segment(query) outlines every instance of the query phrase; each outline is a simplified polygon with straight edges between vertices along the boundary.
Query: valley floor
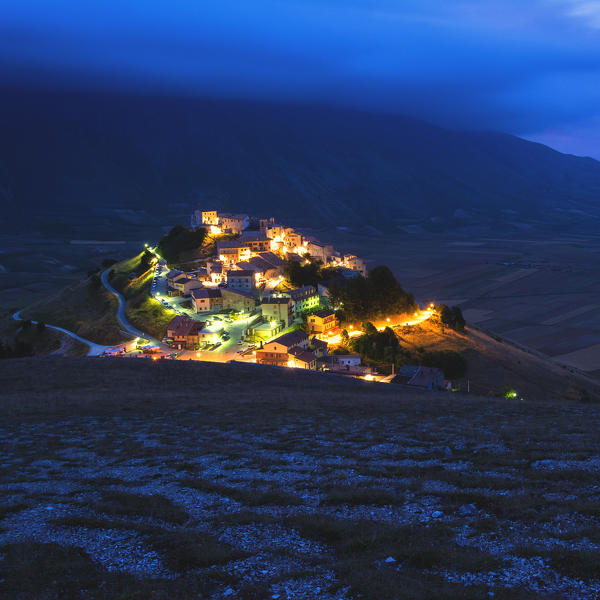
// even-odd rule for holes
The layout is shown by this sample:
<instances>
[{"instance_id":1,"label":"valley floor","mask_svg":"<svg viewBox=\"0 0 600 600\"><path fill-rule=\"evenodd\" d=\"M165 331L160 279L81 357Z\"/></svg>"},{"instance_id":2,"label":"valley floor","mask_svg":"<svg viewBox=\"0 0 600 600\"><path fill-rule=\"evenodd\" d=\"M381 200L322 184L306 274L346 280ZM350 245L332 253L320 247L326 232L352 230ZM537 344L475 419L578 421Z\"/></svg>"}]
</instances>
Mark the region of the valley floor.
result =
<instances>
[{"instance_id":1,"label":"valley floor","mask_svg":"<svg viewBox=\"0 0 600 600\"><path fill-rule=\"evenodd\" d=\"M596 476L600 464L599 407L592 404L495 400L412 391L396 386L373 384L307 372L253 366L88 359L41 358L0 361L2 387L0 449L4 458L0 478L3 501L0 516L0 596L14 598L142 598L323 599L462 598L596 598L600 593L600 492Z\"/></svg>"}]
</instances>

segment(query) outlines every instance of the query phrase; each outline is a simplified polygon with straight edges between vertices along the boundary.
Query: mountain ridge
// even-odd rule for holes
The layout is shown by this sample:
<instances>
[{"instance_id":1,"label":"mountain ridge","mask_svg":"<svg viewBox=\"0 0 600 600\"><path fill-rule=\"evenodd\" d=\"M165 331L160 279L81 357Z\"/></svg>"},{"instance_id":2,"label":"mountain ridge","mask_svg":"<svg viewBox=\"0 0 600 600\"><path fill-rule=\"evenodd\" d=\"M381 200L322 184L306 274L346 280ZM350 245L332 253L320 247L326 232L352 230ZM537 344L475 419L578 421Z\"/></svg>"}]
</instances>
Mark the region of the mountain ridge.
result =
<instances>
[{"instance_id":1,"label":"mountain ridge","mask_svg":"<svg viewBox=\"0 0 600 600\"><path fill-rule=\"evenodd\" d=\"M562 154L544 145L501 133L454 131L402 116L369 113L348 109L276 104L254 101L168 98L66 93L9 94L4 95L0 155L0 197L17 223L27 219L27 212L54 211L92 216L116 210L145 211L152 216L187 211L199 205L276 216L304 224L318 221L328 226L368 224L391 233L409 221L443 229L467 222L492 223L513 219L527 221L577 219L577 211L596 216L600 208L600 161Z\"/></svg>"}]
</instances>

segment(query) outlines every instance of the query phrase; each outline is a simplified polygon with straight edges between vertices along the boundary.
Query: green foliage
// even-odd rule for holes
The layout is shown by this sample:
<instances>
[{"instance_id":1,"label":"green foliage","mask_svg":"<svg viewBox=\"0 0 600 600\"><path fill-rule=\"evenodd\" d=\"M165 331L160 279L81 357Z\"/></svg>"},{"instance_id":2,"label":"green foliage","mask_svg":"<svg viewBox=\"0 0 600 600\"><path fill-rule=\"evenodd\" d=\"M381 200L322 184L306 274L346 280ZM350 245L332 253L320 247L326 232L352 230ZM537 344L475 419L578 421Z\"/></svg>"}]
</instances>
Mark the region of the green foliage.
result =
<instances>
[{"instance_id":1,"label":"green foliage","mask_svg":"<svg viewBox=\"0 0 600 600\"><path fill-rule=\"evenodd\" d=\"M352 342L352 346L354 350L364 357L376 361L382 361L388 363L395 363L397 355L401 353L400 345L397 336L391 328L387 327L380 333L369 321L363 324L364 334Z\"/></svg>"},{"instance_id":2,"label":"green foliage","mask_svg":"<svg viewBox=\"0 0 600 600\"><path fill-rule=\"evenodd\" d=\"M417 307L413 295L404 291L389 268L385 266L378 266L370 271L367 277L358 276L347 280L334 281L330 287L330 300L333 306L342 305L344 320L349 321L376 318L391 314L399 314L413 312Z\"/></svg>"},{"instance_id":3,"label":"green foliage","mask_svg":"<svg viewBox=\"0 0 600 600\"><path fill-rule=\"evenodd\" d=\"M365 335L373 335L377 333L377 329L375 327L371 322L367 321L366 321L362 323L362 330Z\"/></svg>"},{"instance_id":4,"label":"green foliage","mask_svg":"<svg viewBox=\"0 0 600 600\"><path fill-rule=\"evenodd\" d=\"M190 229L177 225L168 234L161 239L157 247L158 253L169 263L177 263L182 253L199 248L203 245L208 231L204 228Z\"/></svg>"},{"instance_id":5,"label":"green foliage","mask_svg":"<svg viewBox=\"0 0 600 600\"><path fill-rule=\"evenodd\" d=\"M446 305L442 304L436 307L437 312L440 314L440 318L442 323L450 328L460 332L464 331L466 323L460 308L456 306L450 308Z\"/></svg>"},{"instance_id":6,"label":"green foliage","mask_svg":"<svg viewBox=\"0 0 600 600\"><path fill-rule=\"evenodd\" d=\"M341 343L344 346L349 346L350 344L350 337L347 330L343 329L340 335Z\"/></svg>"},{"instance_id":7,"label":"green foliage","mask_svg":"<svg viewBox=\"0 0 600 600\"><path fill-rule=\"evenodd\" d=\"M348 348L344 347L339 347L337 348L336 348L331 352L328 354L339 355L347 355L348 353Z\"/></svg>"},{"instance_id":8,"label":"green foliage","mask_svg":"<svg viewBox=\"0 0 600 600\"><path fill-rule=\"evenodd\" d=\"M454 379L459 378L465 375L467 368L467 361L460 353L450 350L444 350L442 351L434 351L422 353L421 361L424 366L435 367L440 369L444 372L444 376L448 379Z\"/></svg>"},{"instance_id":9,"label":"green foliage","mask_svg":"<svg viewBox=\"0 0 600 600\"><path fill-rule=\"evenodd\" d=\"M305 264L295 261L288 261L284 267L284 277L290 284L296 287L300 287L308 285L317 286L318 282L322 280L320 273L322 264L320 261L315 261Z\"/></svg>"},{"instance_id":10,"label":"green foliage","mask_svg":"<svg viewBox=\"0 0 600 600\"><path fill-rule=\"evenodd\" d=\"M149 250L145 250L141 256L140 263L137 274L139 275L146 272L151 266L154 258L154 256Z\"/></svg>"}]
</instances>

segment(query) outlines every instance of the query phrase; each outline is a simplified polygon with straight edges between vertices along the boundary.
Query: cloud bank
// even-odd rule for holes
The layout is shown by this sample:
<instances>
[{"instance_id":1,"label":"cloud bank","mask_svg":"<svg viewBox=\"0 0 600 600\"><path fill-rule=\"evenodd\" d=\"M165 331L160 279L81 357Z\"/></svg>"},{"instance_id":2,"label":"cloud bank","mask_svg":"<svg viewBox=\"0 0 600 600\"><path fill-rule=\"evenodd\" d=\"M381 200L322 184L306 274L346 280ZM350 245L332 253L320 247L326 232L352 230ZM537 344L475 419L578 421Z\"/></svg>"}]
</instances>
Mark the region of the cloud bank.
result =
<instances>
[{"instance_id":1,"label":"cloud bank","mask_svg":"<svg viewBox=\"0 0 600 600\"><path fill-rule=\"evenodd\" d=\"M501 130L542 141L563 150L600 157L600 0L350 0L220 0L216 2L192 0L5 0L0 7L0 75L5 82L39 86L148 91L172 94L206 95L348 105L371 110L397 112L456 128Z\"/></svg>"}]
</instances>

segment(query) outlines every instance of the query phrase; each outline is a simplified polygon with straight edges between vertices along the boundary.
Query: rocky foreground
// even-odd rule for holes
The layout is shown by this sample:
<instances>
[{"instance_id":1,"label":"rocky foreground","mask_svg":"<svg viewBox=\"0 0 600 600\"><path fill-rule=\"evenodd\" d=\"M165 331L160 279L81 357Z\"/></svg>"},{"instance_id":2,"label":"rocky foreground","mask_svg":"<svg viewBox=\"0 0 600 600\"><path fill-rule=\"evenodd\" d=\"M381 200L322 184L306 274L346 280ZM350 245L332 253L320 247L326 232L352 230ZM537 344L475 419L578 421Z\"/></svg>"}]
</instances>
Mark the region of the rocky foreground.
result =
<instances>
[{"instance_id":1,"label":"rocky foreground","mask_svg":"<svg viewBox=\"0 0 600 600\"><path fill-rule=\"evenodd\" d=\"M49 359L1 360L0 452L4 459L0 472L0 598L180 598L283 599L597 598L600 594L599 407L591 404L527 403L408 391L397 386L362 383L318 374L238 365L159 363L113 359Z\"/></svg>"}]
</instances>

